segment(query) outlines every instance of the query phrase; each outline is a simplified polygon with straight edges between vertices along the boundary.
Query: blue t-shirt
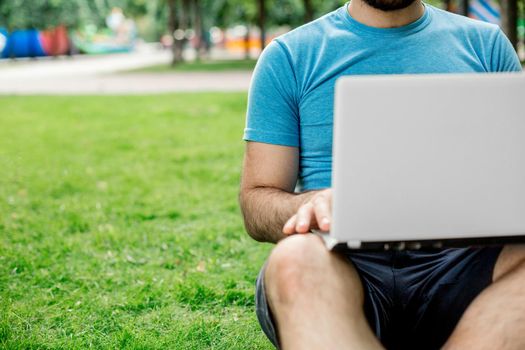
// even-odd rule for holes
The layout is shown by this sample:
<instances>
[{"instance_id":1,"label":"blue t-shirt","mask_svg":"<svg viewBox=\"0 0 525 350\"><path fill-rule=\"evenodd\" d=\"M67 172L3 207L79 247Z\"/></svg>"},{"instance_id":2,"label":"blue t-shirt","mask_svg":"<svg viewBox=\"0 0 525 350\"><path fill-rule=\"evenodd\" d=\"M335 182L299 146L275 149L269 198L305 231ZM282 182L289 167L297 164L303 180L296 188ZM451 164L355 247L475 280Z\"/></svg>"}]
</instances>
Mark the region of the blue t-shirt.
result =
<instances>
[{"instance_id":1,"label":"blue t-shirt","mask_svg":"<svg viewBox=\"0 0 525 350\"><path fill-rule=\"evenodd\" d=\"M263 52L256 67L250 89L247 116L247 123L244 135L245 140L300 148L300 167L299 178L303 191L331 187L333 110L335 80L340 76L366 74L451 73L521 71L520 62L509 41L497 26L456 15L425 4L425 14L416 21L406 26L395 28L377 28L364 25L351 17L346 5L331 13L277 38Z\"/></svg>"}]
</instances>

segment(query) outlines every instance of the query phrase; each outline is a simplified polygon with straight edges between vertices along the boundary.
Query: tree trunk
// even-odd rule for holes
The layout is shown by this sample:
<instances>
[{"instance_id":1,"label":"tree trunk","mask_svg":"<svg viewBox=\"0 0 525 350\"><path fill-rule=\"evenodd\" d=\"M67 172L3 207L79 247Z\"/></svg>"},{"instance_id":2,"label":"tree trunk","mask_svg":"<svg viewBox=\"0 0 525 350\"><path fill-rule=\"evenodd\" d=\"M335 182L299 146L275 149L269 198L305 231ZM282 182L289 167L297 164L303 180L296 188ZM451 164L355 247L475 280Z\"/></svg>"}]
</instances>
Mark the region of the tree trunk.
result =
<instances>
[{"instance_id":1,"label":"tree trunk","mask_svg":"<svg viewBox=\"0 0 525 350\"><path fill-rule=\"evenodd\" d=\"M305 14L304 15L304 19L305 23L312 21L314 18L314 13L312 4L311 0L303 0Z\"/></svg>"},{"instance_id":2,"label":"tree trunk","mask_svg":"<svg viewBox=\"0 0 525 350\"><path fill-rule=\"evenodd\" d=\"M202 10L200 0L193 0L194 23L194 27L196 40L196 58L200 62L203 48L203 35L204 29L203 31Z\"/></svg>"},{"instance_id":3,"label":"tree trunk","mask_svg":"<svg viewBox=\"0 0 525 350\"><path fill-rule=\"evenodd\" d=\"M250 30L250 26L251 25L247 24L246 29L246 33L244 39L245 58L247 60L249 60L251 56L250 53L250 37L251 33Z\"/></svg>"},{"instance_id":4,"label":"tree trunk","mask_svg":"<svg viewBox=\"0 0 525 350\"><path fill-rule=\"evenodd\" d=\"M459 0L458 3L458 14L460 14L464 16L468 16L469 12L469 0Z\"/></svg>"},{"instance_id":5,"label":"tree trunk","mask_svg":"<svg viewBox=\"0 0 525 350\"><path fill-rule=\"evenodd\" d=\"M258 0L258 25L260 29L260 42L261 50L265 49L266 43L266 0Z\"/></svg>"},{"instance_id":6,"label":"tree trunk","mask_svg":"<svg viewBox=\"0 0 525 350\"><path fill-rule=\"evenodd\" d=\"M180 13L179 22L180 20L180 28L184 30L187 30L191 25L191 0L182 0L182 10Z\"/></svg>"},{"instance_id":7,"label":"tree trunk","mask_svg":"<svg viewBox=\"0 0 525 350\"><path fill-rule=\"evenodd\" d=\"M191 11L190 0L182 0L181 11L179 11L179 15L178 19L179 23L179 28L182 32L181 33L183 34L181 39L177 41L179 47L178 51L180 55L179 61L184 61L183 53L185 45L187 41L186 33L191 24Z\"/></svg>"},{"instance_id":8,"label":"tree trunk","mask_svg":"<svg viewBox=\"0 0 525 350\"><path fill-rule=\"evenodd\" d=\"M168 14L168 29L169 33L173 40L172 49L172 60L171 64L173 66L180 62L182 57L182 53L180 52L180 48L174 35L175 31L178 29L179 21L178 22L177 1L175 0L167 0Z\"/></svg>"},{"instance_id":9,"label":"tree trunk","mask_svg":"<svg viewBox=\"0 0 525 350\"><path fill-rule=\"evenodd\" d=\"M445 0L444 3L445 3L445 7L446 11L453 12L454 12L454 7L451 0Z\"/></svg>"},{"instance_id":10,"label":"tree trunk","mask_svg":"<svg viewBox=\"0 0 525 350\"><path fill-rule=\"evenodd\" d=\"M518 13L517 4L517 0L501 0L501 22L502 28L505 33L516 50L517 47L518 40L517 35L517 11Z\"/></svg>"}]
</instances>

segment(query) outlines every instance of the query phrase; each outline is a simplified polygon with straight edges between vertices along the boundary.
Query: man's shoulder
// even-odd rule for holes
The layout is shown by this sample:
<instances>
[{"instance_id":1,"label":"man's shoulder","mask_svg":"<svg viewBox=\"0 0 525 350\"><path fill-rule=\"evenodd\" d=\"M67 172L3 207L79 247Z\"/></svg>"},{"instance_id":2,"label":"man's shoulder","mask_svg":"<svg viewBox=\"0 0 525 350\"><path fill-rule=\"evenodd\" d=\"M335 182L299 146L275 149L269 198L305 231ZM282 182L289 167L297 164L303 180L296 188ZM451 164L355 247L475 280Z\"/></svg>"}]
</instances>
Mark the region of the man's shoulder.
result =
<instances>
[{"instance_id":1,"label":"man's shoulder","mask_svg":"<svg viewBox=\"0 0 525 350\"><path fill-rule=\"evenodd\" d=\"M427 5L432 14L434 24L441 28L441 29L457 33L471 35L480 35L484 37L494 35L499 31L499 27L497 25L450 12L437 8L433 6Z\"/></svg>"},{"instance_id":2,"label":"man's shoulder","mask_svg":"<svg viewBox=\"0 0 525 350\"><path fill-rule=\"evenodd\" d=\"M343 24L341 20L340 12L342 9L341 7L313 21L298 27L276 38L275 41L293 53L299 53L303 49L314 46L318 47L321 41L325 40L327 36L335 30L339 29Z\"/></svg>"}]
</instances>

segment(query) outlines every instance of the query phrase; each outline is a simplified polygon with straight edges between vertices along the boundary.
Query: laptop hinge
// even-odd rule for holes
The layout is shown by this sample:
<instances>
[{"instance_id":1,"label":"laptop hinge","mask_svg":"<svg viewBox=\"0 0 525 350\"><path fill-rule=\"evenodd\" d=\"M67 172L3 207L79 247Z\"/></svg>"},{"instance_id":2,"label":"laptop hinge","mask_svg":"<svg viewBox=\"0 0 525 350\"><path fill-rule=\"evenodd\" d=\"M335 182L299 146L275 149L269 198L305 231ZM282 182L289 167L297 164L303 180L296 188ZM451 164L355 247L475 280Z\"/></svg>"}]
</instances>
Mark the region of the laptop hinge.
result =
<instances>
[{"instance_id":1,"label":"laptop hinge","mask_svg":"<svg viewBox=\"0 0 525 350\"><path fill-rule=\"evenodd\" d=\"M340 241L333 237L327 232L323 232L318 230L313 229L312 233L320 237L324 242L327 249L332 250L336 247L345 244L345 242ZM346 243L347 246L352 249L358 249L362 246L360 241L353 240L355 241L350 241Z\"/></svg>"}]
</instances>

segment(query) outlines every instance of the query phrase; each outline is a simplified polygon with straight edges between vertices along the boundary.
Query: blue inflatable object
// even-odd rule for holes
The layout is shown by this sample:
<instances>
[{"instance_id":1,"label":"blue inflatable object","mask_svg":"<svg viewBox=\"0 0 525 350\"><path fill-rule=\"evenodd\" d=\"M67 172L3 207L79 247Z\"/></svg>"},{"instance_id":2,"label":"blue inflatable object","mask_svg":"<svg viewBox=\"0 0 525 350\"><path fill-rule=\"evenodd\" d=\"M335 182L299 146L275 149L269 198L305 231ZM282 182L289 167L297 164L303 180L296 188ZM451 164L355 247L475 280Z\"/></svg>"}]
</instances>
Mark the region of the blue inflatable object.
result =
<instances>
[{"instance_id":1,"label":"blue inflatable object","mask_svg":"<svg viewBox=\"0 0 525 350\"><path fill-rule=\"evenodd\" d=\"M9 35L6 29L0 27L0 57L5 57L3 53L8 50L6 50L7 47Z\"/></svg>"},{"instance_id":2,"label":"blue inflatable object","mask_svg":"<svg viewBox=\"0 0 525 350\"><path fill-rule=\"evenodd\" d=\"M2 58L15 57L33 57L46 56L41 44L39 33L37 30L18 30L12 32L8 37L6 46L2 52Z\"/></svg>"}]
</instances>

